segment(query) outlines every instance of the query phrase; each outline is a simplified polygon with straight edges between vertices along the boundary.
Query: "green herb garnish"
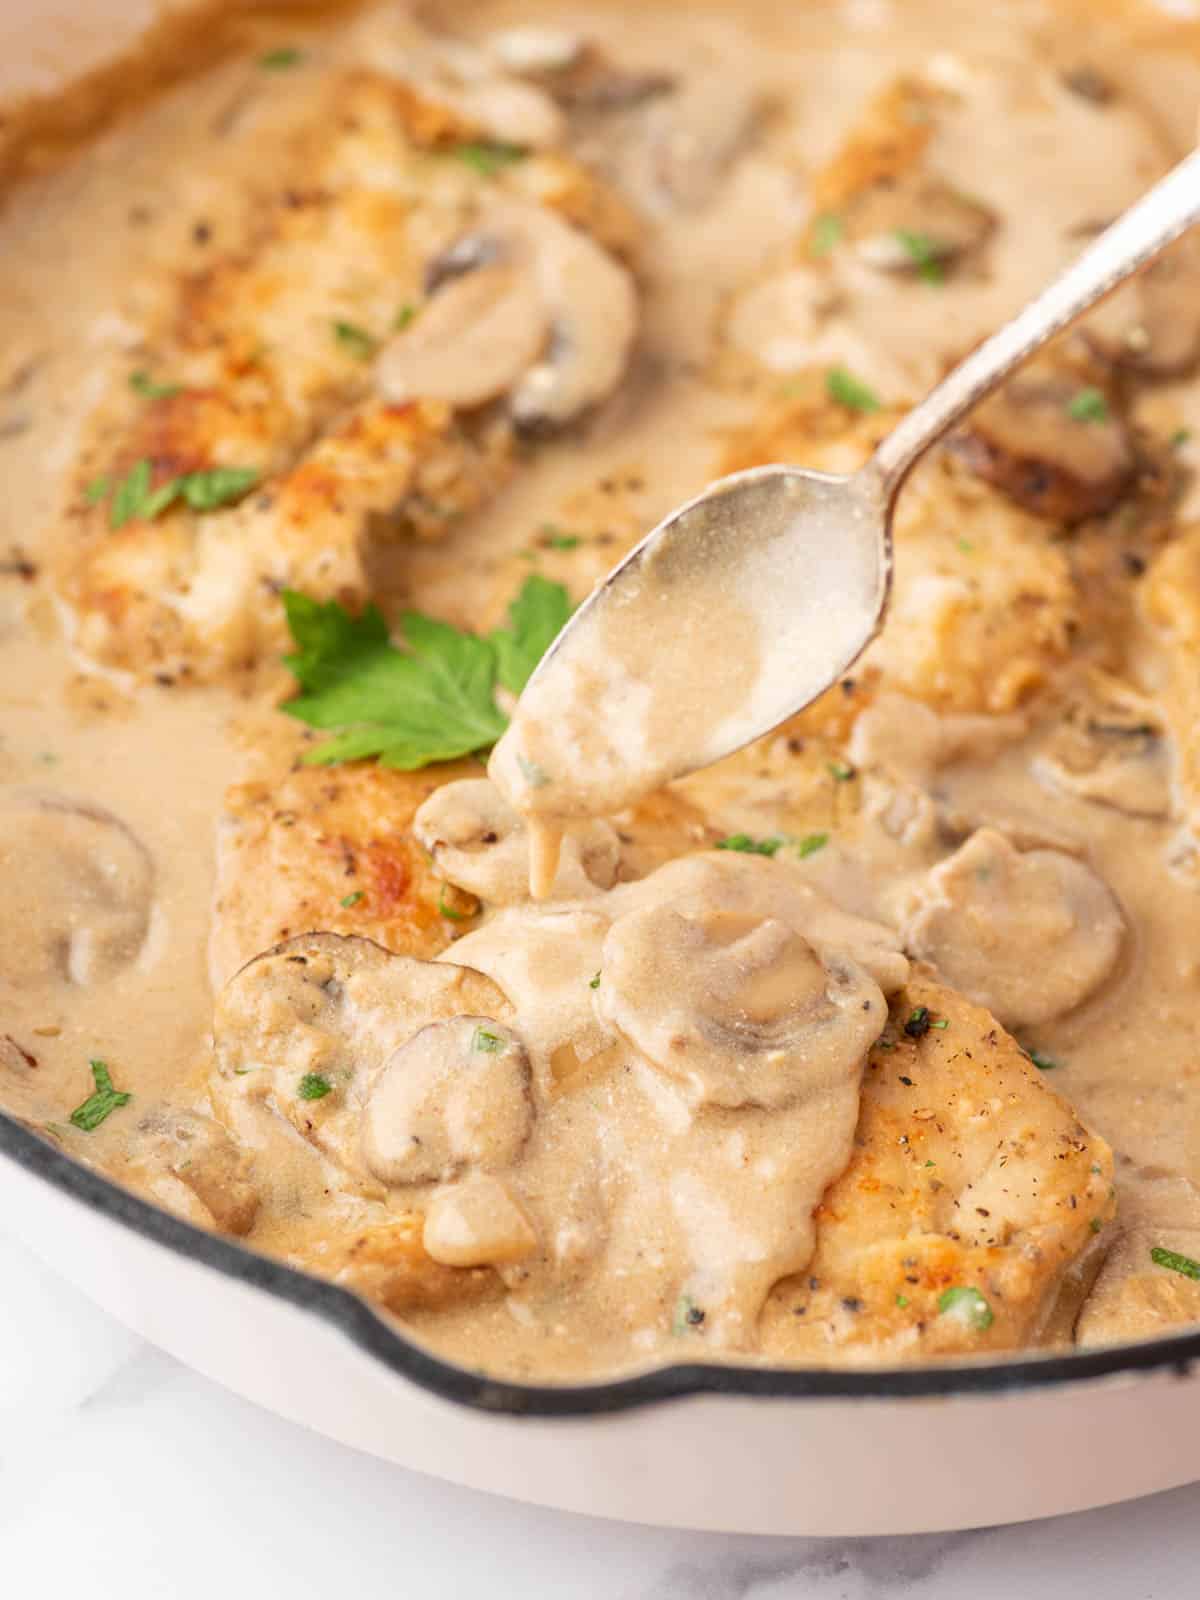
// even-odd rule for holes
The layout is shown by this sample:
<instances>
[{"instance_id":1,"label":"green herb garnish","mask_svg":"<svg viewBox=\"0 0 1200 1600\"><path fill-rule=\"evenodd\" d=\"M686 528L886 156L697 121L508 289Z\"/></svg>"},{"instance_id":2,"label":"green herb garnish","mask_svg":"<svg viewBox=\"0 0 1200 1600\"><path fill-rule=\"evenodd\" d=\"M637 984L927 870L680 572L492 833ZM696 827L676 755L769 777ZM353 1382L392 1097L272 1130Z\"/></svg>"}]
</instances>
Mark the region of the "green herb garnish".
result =
<instances>
[{"instance_id":1,"label":"green herb garnish","mask_svg":"<svg viewBox=\"0 0 1200 1600\"><path fill-rule=\"evenodd\" d=\"M132 1098L131 1093L115 1091L109 1069L104 1060L92 1059L89 1063L94 1082L94 1092L70 1114L70 1124L83 1131L94 1131L114 1111L129 1103Z\"/></svg>"},{"instance_id":2,"label":"green herb garnish","mask_svg":"<svg viewBox=\"0 0 1200 1600\"><path fill-rule=\"evenodd\" d=\"M182 386L177 384L162 384L155 382L146 370L136 370L129 375L129 385L135 392L147 399L157 399L170 397L181 392Z\"/></svg>"},{"instance_id":3,"label":"green herb garnish","mask_svg":"<svg viewBox=\"0 0 1200 1600\"><path fill-rule=\"evenodd\" d=\"M978 1289L972 1286L958 1286L945 1290L938 1299L938 1306L940 1314L952 1316L963 1322L974 1331L985 1331L994 1322L994 1315L988 1301Z\"/></svg>"},{"instance_id":4,"label":"green herb garnish","mask_svg":"<svg viewBox=\"0 0 1200 1600\"><path fill-rule=\"evenodd\" d=\"M493 630L490 640L496 656L497 676L503 687L519 695L546 651L570 618L572 607L565 587L538 575L527 578L509 608L509 627Z\"/></svg>"},{"instance_id":5,"label":"green herb garnish","mask_svg":"<svg viewBox=\"0 0 1200 1600\"><path fill-rule=\"evenodd\" d=\"M1200 1263L1190 1257L1162 1247L1153 1247L1150 1251L1151 1259L1155 1264L1195 1280L1200 1280Z\"/></svg>"},{"instance_id":6,"label":"green herb garnish","mask_svg":"<svg viewBox=\"0 0 1200 1600\"><path fill-rule=\"evenodd\" d=\"M794 848L796 854L800 859L804 859L818 852L826 846L830 836L828 832L819 832L804 836L796 841Z\"/></svg>"},{"instance_id":7,"label":"green herb garnish","mask_svg":"<svg viewBox=\"0 0 1200 1600\"><path fill-rule=\"evenodd\" d=\"M897 1307L902 1309L907 1308L910 1303L908 1297L900 1293L895 1296L895 1303Z\"/></svg>"},{"instance_id":8,"label":"green herb garnish","mask_svg":"<svg viewBox=\"0 0 1200 1600\"><path fill-rule=\"evenodd\" d=\"M357 324L343 320L335 320L332 325L333 337L351 355L360 360L368 360L374 355L377 342L369 332Z\"/></svg>"},{"instance_id":9,"label":"green herb garnish","mask_svg":"<svg viewBox=\"0 0 1200 1600\"><path fill-rule=\"evenodd\" d=\"M544 524L542 530L544 547L560 551L569 551L575 549L583 542L580 535L564 533L553 524Z\"/></svg>"},{"instance_id":10,"label":"green herb garnish","mask_svg":"<svg viewBox=\"0 0 1200 1600\"><path fill-rule=\"evenodd\" d=\"M848 409L866 414L877 412L882 408L881 401L869 387L857 379L844 368L837 367L830 370L826 377L826 389L830 398Z\"/></svg>"},{"instance_id":11,"label":"green herb garnish","mask_svg":"<svg viewBox=\"0 0 1200 1600\"><path fill-rule=\"evenodd\" d=\"M1093 1233L1098 1233L1102 1230L1103 1224L1100 1218L1094 1216L1090 1221L1090 1228Z\"/></svg>"},{"instance_id":12,"label":"green herb garnish","mask_svg":"<svg viewBox=\"0 0 1200 1600\"><path fill-rule=\"evenodd\" d=\"M299 1080L298 1093L300 1099L306 1101L314 1101L324 1098L332 1092L332 1085L324 1075L312 1072L306 1074Z\"/></svg>"},{"instance_id":13,"label":"green herb garnish","mask_svg":"<svg viewBox=\"0 0 1200 1600\"><path fill-rule=\"evenodd\" d=\"M821 257L830 254L844 236L844 221L837 213L822 213L814 219L810 234L808 248L810 256Z\"/></svg>"},{"instance_id":14,"label":"green herb garnish","mask_svg":"<svg viewBox=\"0 0 1200 1600\"><path fill-rule=\"evenodd\" d=\"M715 849L773 857L786 841L780 837L774 837L756 840L743 832L726 837L715 844Z\"/></svg>"},{"instance_id":15,"label":"green herb garnish","mask_svg":"<svg viewBox=\"0 0 1200 1600\"><path fill-rule=\"evenodd\" d=\"M406 303L399 308L393 322L393 331L400 332L409 326L418 314L418 307L412 303Z\"/></svg>"},{"instance_id":16,"label":"green herb garnish","mask_svg":"<svg viewBox=\"0 0 1200 1600\"><path fill-rule=\"evenodd\" d=\"M844 782L852 780L856 775L856 769L850 764L844 761L838 760L827 763L827 769L836 782Z\"/></svg>"},{"instance_id":17,"label":"green herb garnish","mask_svg":"<svg viewBox=\"0 0 1200 1600\"><path fill-rule=\"evenodd\" d=\"M1173 448L1180 448L1189 442L1192 437L1192 433L1190 429L1185 427L1181 427L1172 434L1170 439L1170 443Z\"/></svg>"},{"instance_id":18,"label":"green herb garnish","mask_svg":"<svg viewBox=\"0 0 1200 1600\"><path fill-rule=\"evenodd\" d=\"M200 512L215 510L241 498L259 479L257 468L213 467L174 477L155 488L151 488L152 468L149 459L143 458L133 465L126 476L113 487L109 508L110 528L117 530L133 519L152 520L178 499L182 499L190 509ZM108 480L98 480L88 491L88 498L98 502L108 491Z\"/></svg>"},{"instance_id":19,"label":"green herb garnish","mask_svg":"<svg viewBox=\"0 0 1200 1600\"><path fill-rule=\"evenodd\" d=\"M1027 1049L1025 1053L1034 1066L1041 1071L1055 1070L1061 1065L1059 1061L1035 1049Z\"/></svg>"},{"instance_id":20,"label":"green herb garnish","mask_svg":"<svg viewBox=\"0 0 1200 1600\"><path fill-rule=\"evenodd\" d=\"M363 900L365 896L363 890L356 890L341 898L340 905L344 908L349 909L355 906Z\"/></svg>"},{"instance_id":21,"label":"green herb garnish","mask_svg":"<svg viewBox=\"0 0 1200 1600\"><path fill-rule=\"evenodd\" d=\"M258 65L265 70L277 71L289 69L299 64L304 58L304 53L298 48L291 46L277 47L259 57Z\"/></svg>"},{"instance_id":22,"label":"green herb garnish","mask_svg":"<svg viewBox=\"0 0 1200 1600\"><path fill-rule=\"evenodd\" d=\"M111 490L111 480L106 476L100 476L93 480L84 487L84 498L90 504L95 504L107 498Z\"/></svg>"},{"instance_id":23,"label":"green herb garnish","mask_svg":"<svg viewBox=\"0 0 1200 1600\"><path fill-rule=\"evenodd\" d=\"M949 1024L948 1018L929 1023L931 1028L939 1030L944 1030L948 1028Z\"/></svg>"},{"instance_id":24,"label":"green herb garnish","mask_svg":"<svg viewBox=\"0 0 1200 1600\"><path fill-rule=\"evenodd\" d=\"M458 159L484 177L492 177L501 170L524 159L527 152L522 146L498 141L472 141L458 144L452 152Z\"/></svg>"},{"instance_id":25,"label":"green herb garnish","mask_svg":"<svg viewBox=\"0 0 1200 1600\"><path fill-rule=\"evenodd\" d=\"M904 1025L904 1031L907 1036L914 1038L920 1038L928 1032L931 1026L930 1014L927 1006L919 1005L913 1009Z\"/></svg>"},{"instance_id":26,"label":"green herb garnish","mask_svg":"<svg viewBox=\"0 0 1200 1600\"><path fill-rule=\"evenodd\" d=\"M454 922L461 922L469 919L469 914L454 907L447 901L446 896L447 885L443 883L440 887L437 908L439 915Z\"/></svg>"},{"instance_id":27,"label":"green herb garnish","mask_svg":"<svg viewBox=\"0 0 1200 1600\"><path fill-rule=\"evenodd\" d=\"M1073 420L1085 423L1101 423L1107 421L1109 417L1108 403L1103 393L1095 387L1088 387L1080 390L1072 397L1067 406L1068 415Z\"/></svg>"},{"instance_id":28,"label":"green herb garnish","mask_svg":"<svg viewBox=\"0 0 1200 1600\"><path fill-rule=\"evenodd\" d=\"M929 235L921 232L904 229L897 229L894 237L915 263L921 280L930 284L942 284L945 276L939 243Z\"/></svg>"},{"instance_id":29,"label":"green herb garnish","mask_svg":"<svg viewBox=\"0 0 1200 1600\"><path fill-rule=\"evenodd\" d=\"M600 987L601 979L601 972L597 971L589 982L589 988L595 990Z\"/></svg>"},{"instance_id":30,"label":"green herb garnish","mask_svg":"<svg viewBox=\"0 0 1200 1600\"><path fill-rule=\"evenodd\" d=\"M472 1043L472 1051L488 1053L502 1053L505 1049L505 1042L501 1036L480 1026L474 1032Z\"/></svg>"}]
</instances>

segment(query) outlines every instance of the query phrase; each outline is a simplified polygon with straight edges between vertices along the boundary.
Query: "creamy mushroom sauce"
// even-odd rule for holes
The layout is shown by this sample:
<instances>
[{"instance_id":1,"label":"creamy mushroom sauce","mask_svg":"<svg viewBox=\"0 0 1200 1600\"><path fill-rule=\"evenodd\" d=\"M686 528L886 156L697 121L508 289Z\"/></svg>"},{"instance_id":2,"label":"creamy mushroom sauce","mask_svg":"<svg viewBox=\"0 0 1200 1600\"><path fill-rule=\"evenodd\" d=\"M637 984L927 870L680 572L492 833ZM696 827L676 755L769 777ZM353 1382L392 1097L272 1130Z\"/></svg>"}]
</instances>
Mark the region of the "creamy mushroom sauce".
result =
<instances>
[{"instance_id":1,"label":"creamy mushroom sauce","mask_svg":"<svg viewBox=\"0 0 1200 1600\"><path fill-rule=\"evenodd\" d=\"M1050 694L1006 715L943 714L886 693L860 715L845 757L813 760L792 732L678 786L662 801L680 861L638 860L638 830L621 815L570 836L550 903L522 899L523 826L482 778L434 793L414 825L445 879L485 902L484 917L441 958L475 974L388 963L322 934L247 969L219 1002L215 1076L208 971L213 822L249 748L285 737L263 700L171 679L138 686L74 653L43 572L68 534L57 499L101 375L124 362L156 280L235 214L247 167L269 177L271 149L234 131L247 105L285 98L299 118L341 36L305 30L306 71L251 80L237 61L173 89L13 196L0 226L3 508L0 978L5 1000L0 1102L68 1150L188 1217L308 1266L338 1265L328 1240L391 1200L422 1215L424 1256L470 1289L403 1318L439 1351L487 1370L554 1378L694 1356L789 1359L787 1338L759 1345L756 1322L773 1287L809 1262L821 1195L851 1159L863 1069L914 958L992 1009L1117 1155L1118 1249L1099 1235L1058 1316L1048 1301L1029 1324L1035 1344L1154 1332L1182 1315L1149 1292L1131 1313L1121 1287L1152 1244L1200 1255L1200 1078L1194 1069L1200 938L1193 846L1180 826L1161 708L1077 662ZM616 168L650 230L634 376L590 429L549 444L503 499L432 545L407 548L379 574L380 595L466 624L495 613L495 586L538 529L619 490L628 498L619 532L539 552L545 570L583 592L634 536L719 469L728 430L751 422L794 369L836 362L891 403L901 403L1047 278L1087 229L1132 199L1190 139L1200 72L1177 32L1092 5L1085 62L1076 9L1015 2L948 23L941 3L839 5L641 8L594 4L580 27L629 73L678 79L677 98L629 150L585 134L581 152ZM894 216L860 219L853 290L828 306L803 270L762 271L813 224L807 184L871 95L900 72L923 72L950 97L943 189L932 199L941 263L988 244L990 268L935 294L896 253ZM482 320L486 346L523 368L545 341L556 298L509 312L507 275L535 224L516 206L494 220L505 250L438 313ZM546 54L535 30L578 25L569 5L481 0L453 20L519 67ZM290 1074L337 1057L363 1094L276 1117L246 1063ZM422 346L437 327L389 353L379 383L398 399L451 379ZM1200 425L1196 388L1167 380L1140 401L1142 420L1165 434ZM103 1060L130 1101L89 1131L67 1120L92 1089L88 1061ZM1099 435L1070 470L1090 483L1127 475ZM631 339L623 287L597 283L622 366ZM703 848L740 832L783 839L774 859ZM1002 474L1003 416L976 437L986 471ZM716 326L746 377L713 380Z\"/></svg>"}]
</instances>

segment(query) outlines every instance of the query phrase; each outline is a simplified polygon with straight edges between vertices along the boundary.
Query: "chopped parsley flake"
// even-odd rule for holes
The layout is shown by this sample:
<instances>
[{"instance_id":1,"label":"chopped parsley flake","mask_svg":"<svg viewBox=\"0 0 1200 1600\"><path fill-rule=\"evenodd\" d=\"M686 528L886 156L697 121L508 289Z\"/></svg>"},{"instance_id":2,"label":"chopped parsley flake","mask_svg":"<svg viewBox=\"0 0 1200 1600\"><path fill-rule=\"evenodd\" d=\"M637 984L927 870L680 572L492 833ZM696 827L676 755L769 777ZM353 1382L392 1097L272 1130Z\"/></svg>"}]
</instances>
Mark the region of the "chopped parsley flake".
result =
<instances>
[{"instance_id":1,"label":"chopped parsley flake","mask_svg":"<svg viewBox=\"0 0 1200 1600\"><path fill-rule=\"evenodd\" d=\"M348 909L353 907L360 903L364 898L364 891L360 890L356 890L341 898L340 905L344 908Z\"/></svg>"},{"instance_id":2,"label":"chopped parsley flake","mask_svg":"<svg viewBox=\"0 0 1200 1600\"><path fill-rule=\"evenodd\" d=\"M508 721L494 699L497 682L518 695L547 647L571 613L567 589L536 575L527 579L509 609L509 626L482 637L413 611L400 617L401 645L392 644L385 617L372 605L355 618L335 601L323 603L294 591L284 591L282 598L296 651L284 660L300 684L301 693L281 709L312 727L337 733L305 754L306 765L376 758L385 766L408 771L491 747L505 730ZM540 768L526 773L527 781L538 787Z\"/></svg>"},{"instance_id":3,"label":"chopped parsley flake","mask_svg":"<svg viewBox=\"0 0 1200 1600\"><path fill-rule=\"evenodd\" d=\"M1103 1224L1100 1218L1094 1216L1090 1222L1090 1228L1093 1233L1098 1233L1102 1230Z\"/></svg>"},{"instance_id":4,"label":"chopped parsley flake","mask_svg":"<svg viewBox=\"0 0 1200 1600\"><path fill-rule=\"evenodd\" d=\"M440 889L437 908L440 915L450 921L459 922L468 920L468 913L451 905L446 897L447 885L443 883Z\"/></svg>"},{"instance_id":5,"label":"chopped parsley flake","mask_svg":"<svg viewBox=\"0 0 1200 1600\"><path fill-rule=\"evenodd\" d=\"M800 859L804 859L818 852L826 846L830 837L828 832L818 832L801 837L794 846L795 852Z\"/></svg>"},{"instance_id":6,"label":"chopped parsley flake","mask_svg":"<svg viewBox=\"0 0 1200 1600\"><path fill-rule=\"evenodd\" d=\"M912 1038L919 1038L925 1035L932 1026L928 1006L920 1005L914 1008L904 1025L904 1033Z\"/></svg>"},{"instance_id":7,"label":"chopped parsley flake","mask_svg":"<svg viewBox=\"0 0 1200 1600\"><path fill-rule=\"evenodd\" d=\"M393 324L393 331L400 332L409 326L418 315L418 307L412 303L404 303L397 312Z\"/></svg>"},{"instance_id":8,"label":"chopped parsley flake","mask_svg":"<svg viewBox=\"0 0 1200 1600\"><path fill-rule=\"evenodd\" d=\"M949 1025L948 1019L941 1019L930 1023L930 1027L934 1029L943 1030L947 1029Z\"/></svg>"},{"instance_id":9,"label":"chopped parsley flake","mask_svg":"<svg viewBox=\"0 0 1200 1600\"><path fill-rule=\"evenodd\" d=\"M836 782L844 782L852 780L856 775L856 769L850 764L841 760L827 762L827 769Z\"/></svg>"},{"instance_id":10,"label":"chopped parsley flake","mask_svg":"<svg viewBox=\"0 0 1200 1600\"><path fill-rule=\"evenodd\" d=\"M1186 444L1191 440L1192 436L1191 430L1185 427L1181 427L1174 432L1171 436L1170 441L1171 446L1175 448L1180 448Z\"/></svg>"},{"instance_id":11,"label":"chopped parsley flake","mask_svg":"<svg viewBox=\"0 0 1200 1600\"><path fill-rule=\"evenodd\" d=\"M505 168L519 162L525 158L526 150L519 145L497 141L471 141L457 145L452 152L460 161L484 177L492 177Z\"/></svg>"},{"instance_id":12,"label":"chopped parsley flake","mask_svg":"<svg viewBox=\"0 0 1200 1600\"><path fill-rule=\"evenodd\" d=\"M333 337L351 355L360 360L369 360L376 350L376 340L369 332L357 324L343 320L335 320L332 325Z\"/></svg>"},{"instance_id":13,"label":"chopped parsley flake","mask_svg":"<svg viewBox=\"0 0 1200 1600\"><path fill-rule=\"evenodd\" d=\"M589 988L595 990L600 987L601 979L601 974L598 970L589 982Z\"/></svg>"},{"instance_id":14,"label":"chopped parsley flake","mask_svg":"<svg viewBox=\"0 0 1200 1600\"><path fill-rule=\"evenodd\" d=\"M898 1293L895 1298L895 1303L897 1307L902 1309L907 1308L910 1303L908 1297L901 1293Z\"/></svg>"},{"instance_id":15,"label":"chopped parsley flake","mask_svg":"<svg viewBox=\"0 0 1200 1600\"><path fill-rule=\"evenodd\" d=\"M737 833L716 842L715 849L773 857L786 842L782 837L774 837L757 840L744 833Z\"/></svg>"},{"instance_id":16,"label":"chopped parsley flake","mask_svg":"<svg viewBox=\"0 0 1200 1600\"><path fill-rule=\"evenodd\" d=\"M921 281L931 284L942 284L945 276L944 267L940 258L941 251L938 242L929 235L921 232L898 228L895 233L896 240L914 261Z\"/></svg>"},{"instance_id":17,"label":"chopped parsley flake","mask_svg":"<svg viewBox=\"0 0 1200 1600\"><path fill-rule=\"evenodd\" d=\"M872 389L857 379L844 368L838 367L830 370L826 377L826 389L830 398L848 409L865 414L873 413L882 409L881 402Z\"/></svg>"},{"instance_id":18,"label":"chopped parsley flake","mask_svg":"<svg viewBox=\"0 0 1200 1600\"><path fill-rule=\"evenodd\" d=\"M94 1092L70 1114L70 1124L83 1131L93 1131L104 1122L111 1113L129 1103L132 1098L131 1093L115 1091L107 1064L103 1060L92 1059L89 1063L94 1083Z\"/></svg>"},{"instance_id":19,"label":"chopped parsley flake","mask_svg":"<svg viewBox=\"0 0 1200 1600\"><path fill-rule=\"evenodd\" d=\"M1150 1251L1151 1259L1155 1264L1195 1280L1200 1280L1200 1263L1190 1257L1162 1247L1153 1247Z\"/></svg>"},{"instance_id":20,"label":"chopped parsley flake","mask_svg":"<svg viewBox=\"0 0 1200 1600\"><path fill-rule=\"evenodd\" d=\"M472 1042L473 1051L491 1054L498 1053L503 1053L506 1047L505 1042L501 1036L480 1026L476 1028Z\"/></svg>"},{"instance_id":21,"label":"chopped parsley flake","mask_svg":"<svg viewBox=\"0 0 1200 1600\"><path fill-rule=\"evenodd\" d=\"M829 212L818 215L813 222L809 240L809 255L816 257L822 257L832 252L842 238L845 230L843 220L838 214Z\"/></svg>"},{"instance_id":22,"label":"chopped parsley flake","mask_svg":"<svg viewBox=\"0 0 1200 1600\"><path fill-rule=\"evenodd\" d=\"M111 480L106 476L102 476L93 480L84 487L84 498L90 504L95 504L107 498L111 490Z\"/></svg>"},{"instance_id":23,"label":"chopped parsley flake","mask_svg":"<svg viewBox=\"0 0 1200 1600\"><path fill-rule=\"evenodd\" d=\"M1087 387L1078 391L1068 403L1067 410L1069 417L1073 420L1085 423L1101 423L1107 421L1109 417L1108 403L1103 393L1095 387Z\"/></svg>"},{"instance_id":24,"label":"chopped parsley flake","mask_svg":"<svg viewBox=\"0 0 1200 1600\"><path fill-rule=\"evenodd\" d=\"M181 392L181 384L162 384L155 382L146 370L136 370L130 374L129 385L137 393L147 399L168 398Z\"/></svg>"},{"instance_id":25,"label":"chopped parsley flake","mask_svg":"<svg viewBox=\"0 0 1200 1600\"><path fill-rule=\"evenodd\" d=\"M313 1072L304 1075L300 1080L298 1087L299 1098L305 1101L314 1101L324 1098L332 1092L332 1085L324 1075Z\"/></svg>"},{"instance_id":26,"label":"chopped parsley flake","mask_svg":"<svg viewBox=\"0 0 1200 1600\"><path fill-rule=\"evenodd\" d=\"M272 50L262 55L258 63L261 68L271 71L287 70L301 63L305 54L298 48L291 46L284 46Z\"/></svg>"},{"instance_id":27,"label":"chopped parsley flake","mask_svg":"<svg viewBox=\"0 0 1200 1600\"><path fill-rule=\"evenodd\" d=\"M974 1331L986 1331L994 1321L994 1315L988 1301L978 1289L972 1286L957 1286L948 1289L941 1294L938 1301L939 1312L943 1315L955 1317Z\"/></svg>"},{"instance_id":28,"label":"chopped parsley flake","mask_svg":"<svg viewBox=\"0 0 1200 1600\"><path fill-rule=\"evenodd\" d=\"M582 542L581 535L565 533L552 524L546 524L542 526L543 543L545 548L560 551L569 551L577 548Z\"/></svg>"},{"instance_id":29,"label":"chopped parsley flake","mask_svg":"<svg viewBox=\"0 0 1200 1600\"><path fill-rule=\"evenodd\" d=\"M1055 1070L1060 1066L1060 1062L1053 1058L1035 1049L1027 1049L1025 1053L1034 1066L1041 1071Z\"/></svg>"}]
</instances>

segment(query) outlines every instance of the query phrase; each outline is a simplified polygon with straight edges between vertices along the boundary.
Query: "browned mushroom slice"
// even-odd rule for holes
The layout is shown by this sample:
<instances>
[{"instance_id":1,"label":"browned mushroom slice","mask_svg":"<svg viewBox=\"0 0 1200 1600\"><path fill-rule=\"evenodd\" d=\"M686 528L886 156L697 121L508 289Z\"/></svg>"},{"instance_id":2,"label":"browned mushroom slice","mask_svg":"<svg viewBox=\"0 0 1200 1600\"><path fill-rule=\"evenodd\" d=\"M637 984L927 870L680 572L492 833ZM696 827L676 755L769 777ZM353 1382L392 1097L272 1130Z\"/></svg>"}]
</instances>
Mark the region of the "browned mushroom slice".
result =
<instances>
[{"instance_id":1,"label":"browned mushroom slice","mask_svg":"<svg viewBox=\"0 0 1200 1600\"><path fill-rule=\"evenodd\" d=\"M10 796L0 808L0 864L5 886L0 919L0 980L26 988L61 983L87 985L106 980L134 959L146 938L154 889L154 868L146 849L116 816L57 794L17 794Z\"/></svg>"},{"instance_id":2,"label":"browned mushroom slice","mask_svg":"<svg viewBox=\"0 0 1200 1600\"><path fill-rule=\"evenodd\" d=\"M951 441L951 446L978 476L1002 490L1012 501L1049 520L1072 523L1110 510L1131 486L1137 465L1127 425L1111 413L1102 394L1062 378L1018 378L977 409L966 428Z\"/></svg>"},{"instance_id":3,"label":"browned mushroom slice","mask_svg":"<svg viewBox=\"0 0 1200 1600\"><path fill-rule=\"evenodd\" d=\"M258 1213L259 1195L251 1177L251 1159L215 1121L201 1114L163 1109L151 1112L138 1123L137 1156L123 1177L174 1211L181 1208L173 1202L170 1180L176 1180L189 1190L217 1230L240 1237L250 1232Z\"/></svg>"},{"instance_id":4,"label":"browned mushroom slice","mask_svg":"<svg viewBox=\"0 0 1200 1600\"><path fill-rule=\"evenodd\" d=\"M671 90L675 80L671 74L661 71L624 68L610 58L599 46L568 30L539 26L525 26L509 29L492 36L489 46L507 70L538 84L569 112L602 114L630 109Z\"/></svg>"},{"instance_id":5,"label":"browned mushroom slice","mask_svg":"<svg viewBox=\"0 0 1200 1600\"><path fill-rule=\"evenodd\" d=\"M1099 355L1116 366L1155 376L1174 376L1192 369L1200 355L1200 238L1190 232L1134 280L1089 315L1082 327L1085 339Z\"/></svg>"},{"instance_id":6,"label":"browned mushroom slice","mask_svg":"<svg viewBox=\"0 0 1200 1600\"><path fill-rule=\"evenodd\" d=\"M845 220L846 240L860 261L881 271L935 278L980 248L995 228L996 217L985 205L940 180L913 173L894 183L879 184L867 191L851 208Z\"/></svg>"}]
</instances>

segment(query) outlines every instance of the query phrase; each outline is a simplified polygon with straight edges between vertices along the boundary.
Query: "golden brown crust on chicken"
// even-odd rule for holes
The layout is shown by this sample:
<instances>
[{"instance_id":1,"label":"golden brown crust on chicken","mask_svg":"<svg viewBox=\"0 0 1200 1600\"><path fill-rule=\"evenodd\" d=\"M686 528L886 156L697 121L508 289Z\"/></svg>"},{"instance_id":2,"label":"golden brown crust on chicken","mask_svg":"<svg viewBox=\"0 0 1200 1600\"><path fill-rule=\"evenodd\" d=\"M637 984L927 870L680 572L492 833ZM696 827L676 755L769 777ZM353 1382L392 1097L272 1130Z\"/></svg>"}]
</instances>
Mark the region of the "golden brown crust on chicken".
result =
<instances>
[{"instance_id":1,"label":"golden brown crust on chicken","mask_svg":"<svg viewBox=\"0 0 1200 1600\"><path fill-rule=\"evenodd\" d=\"M260 763L257 776L230 789L218 833L217 883L209 957L215 986L221 985L251 958L284 939L316 930L364 936L397 953L432 958L449 944L456 930L468 925L474 908L468 899L449 893L411 832L412 817L424 800L444 783L481 772L477 764L463 761L409 773L360 762L336 767L301 766L298 758L308 742L293 738L281 745L272 761Z\"/></svg>"},{"instance_id":2,"label":"golden brown crust on chicken","mask_svg":"<svg viewBox=\"0 0 1200 1600\"><path fill-rule=\"evenodd\" d=\"M424 1216L414 1212L346 1234L335 1233L315 1241L305 1252L289 1254L289 1263L324 1277L398 1314L443 1309L475 1301L502 1290L500 1279L490 1268L459 1268L442 1265L429 1256L423 1245Z\"/></svg>"},{"instance_id":3,"label":"golden brown crust on chicken","mask_svg":"<svg viewBox=\"0 0 1200 1600\"><path fill-rule=\"evenodd\" d=\"M889 1026L867 1062L853 1159L817 1209L817 1249L806 1273L777 1287L763 1317L763 1349L774 1357L869 1364L1018 1348L1036 1339L1063 1272L1086 1250L1112 1211L1112 1152L1044 1082L1023 1051L986 1010L919 975L892 1002ZM944 1297L955 1289L978 1292L986 1307L973 1294Z\"/></svg>"},{"instance_id":4,"label":"golden brown crust on chicken","mask_svg":"<svg viewBox=\"0 0 1200 1600\"><path fill-rule=\"evenodd\" d=\"M281 165L288 175L257 199L242 236L200 271L184 271L91 417L68 491L65 546L56 577L84 654L141 676L171 672L209 680L250 669L286 637L276 591L284 585L353 603L368 595L368 551L381 537L433 536L495 493L514 469L514 426L492 406L459 411L445 402L390 403L375 392L371 356L424 299L426 265L500 193L555 210L626 253L635 232L627 210L569 157L549 151L494 173L455 158L453 147L478 135L448 108L379 73L355 68L332 76ZM199 508L179 497L150 515L113 516L120 485L140 462L152 492L186 475L233 467L258 474L239 502ZM131 390L129 367L149 375L150 385Z\"/></svg>"}]
</instances>

